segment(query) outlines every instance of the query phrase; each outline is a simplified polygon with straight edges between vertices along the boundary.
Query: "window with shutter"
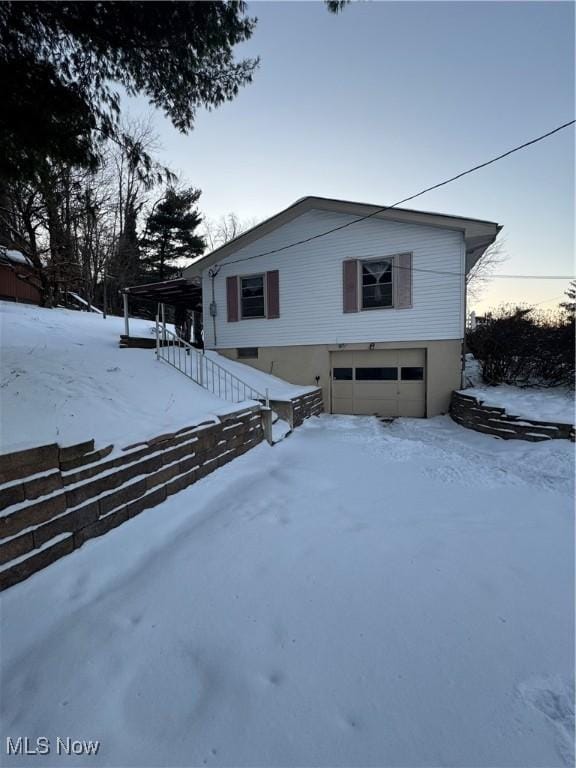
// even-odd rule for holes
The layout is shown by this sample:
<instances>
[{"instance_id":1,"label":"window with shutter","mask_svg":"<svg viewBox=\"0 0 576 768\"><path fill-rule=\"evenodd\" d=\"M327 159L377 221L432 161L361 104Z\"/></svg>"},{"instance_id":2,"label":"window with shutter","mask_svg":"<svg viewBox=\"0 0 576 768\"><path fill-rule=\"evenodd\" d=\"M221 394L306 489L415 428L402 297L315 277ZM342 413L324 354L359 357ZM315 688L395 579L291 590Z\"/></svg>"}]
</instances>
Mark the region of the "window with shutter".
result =
<instances>
[{"instance_id":1,"label":"window with shutter","mask_svg":"<svg viewBox=\"0 0 576 768\"><path fill-rule=\"evenodd\" d=\"M413 279L412 258L412 253L404 253L395 256L396 288L396 296L395 307L399 309L412 308L412 283Z\"/></svg>"},{"instance_id":2,"label":"window with shutter","mask_svg":"<svg viewBox=\"0 0 576 768\"><path fill-rule=\"evenodd\" d=\"M264 274L257 274L255 275L245 276L240 278L240 291L241 315L242 319L261 318L265 317L265 299Z\"/></svg>"},{"instance_id":3,"label":"window with shutter","mask_svg":"<svg viewBox=\"0 0 576 768\"><path fill-rule=\"evenodd\" d=\"M345 260L343 263L343 313L358 312L358 264L357 260Z\"/></svg>"},{"instance_id":4,"label":"window with shutter","mask_svg":"<svg viewBox=\"0 0 576 768\"><path fill-rule=\"evenodd\" d=\"M279 284L279 271L277 270L266 272L267 308L267 317L270 319L275 319L280 317Z\"/></svg>"},{"instance_id":5,"label":"window with shutter","mask_svg":"<svg viewBox=\"0 0 576 768\"><path fill-rule=\"evenodd\" d=\"M388 259L363 261L361 265L362 305L362 309L375 309L393 306L393 259L387 258Z\"/></svg>"},{"instance_id":6,"label":"window with shutter","mask_svg":"<svg viewBox=\"0 0 576 768\"><path fill-rule=\"evenodd\" d=\"M226 278L227 308L227 318L228 322L234 322L238 321L238 276L231 276Z\"/></svg>"}]
</instances>

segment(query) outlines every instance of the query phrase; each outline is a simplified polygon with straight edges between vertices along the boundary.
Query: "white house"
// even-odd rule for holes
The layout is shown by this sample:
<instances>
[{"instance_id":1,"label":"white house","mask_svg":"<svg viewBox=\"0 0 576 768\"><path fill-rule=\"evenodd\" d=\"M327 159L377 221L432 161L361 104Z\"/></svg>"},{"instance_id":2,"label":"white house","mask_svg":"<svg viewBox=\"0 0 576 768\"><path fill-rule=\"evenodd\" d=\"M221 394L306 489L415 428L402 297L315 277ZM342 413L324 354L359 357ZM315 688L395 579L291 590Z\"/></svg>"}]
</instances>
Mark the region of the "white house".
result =
<instances>
[{"instance_id":1,"label":"white house","mask_svg":"<svg viewBox=\"0 0 576 768\"><path fill-rule=\"evenodd\" d=\"M397 208L378 213L378 206L308 196L202 258L185 271L183 277L202 279L204 338L206 347L297 384L319 384L323 389L325 408L332 413L431 416L447 411L451 391L461 385L466 309L466 274L495 239L501 227L493 222Z\"/></svg>"}]
</instances>

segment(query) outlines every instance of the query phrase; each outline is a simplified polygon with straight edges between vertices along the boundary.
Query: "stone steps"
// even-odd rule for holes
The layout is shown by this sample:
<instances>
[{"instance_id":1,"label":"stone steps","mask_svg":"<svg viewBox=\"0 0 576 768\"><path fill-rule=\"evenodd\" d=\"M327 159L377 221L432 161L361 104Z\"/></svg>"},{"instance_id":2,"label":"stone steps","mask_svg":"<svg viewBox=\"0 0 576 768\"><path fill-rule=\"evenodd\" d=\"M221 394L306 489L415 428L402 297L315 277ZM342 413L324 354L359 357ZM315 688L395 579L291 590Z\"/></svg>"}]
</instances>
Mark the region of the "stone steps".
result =
<instances>
[{"instance_id":1,"label":"stone steps","mask_svg":"<svg viewBox=\"0 0 576 768\"><path fill-rule=\"evenodd\" d=\"M223 417L217 423L202 423L132 446L119 455L111 458L104 457L76 469L52 471L52 463L45 474L36 474L33 478L19 477L19 481L0 488L0 497L6 502L0 517L0 590L8 588L82 545L86 540L103 534L145 510L162 502L170 495L183 489L257 445L263 438L261 408L255 406ZM66 467L71 461L98 453L91 442L82 445L85 452L63 460ZM6 466L11 465L7 457L0 457ZM39 490L38 495L30 498L34 487ZM55 455L53 450L36 455Z\"/></svg>"}]
</instances>

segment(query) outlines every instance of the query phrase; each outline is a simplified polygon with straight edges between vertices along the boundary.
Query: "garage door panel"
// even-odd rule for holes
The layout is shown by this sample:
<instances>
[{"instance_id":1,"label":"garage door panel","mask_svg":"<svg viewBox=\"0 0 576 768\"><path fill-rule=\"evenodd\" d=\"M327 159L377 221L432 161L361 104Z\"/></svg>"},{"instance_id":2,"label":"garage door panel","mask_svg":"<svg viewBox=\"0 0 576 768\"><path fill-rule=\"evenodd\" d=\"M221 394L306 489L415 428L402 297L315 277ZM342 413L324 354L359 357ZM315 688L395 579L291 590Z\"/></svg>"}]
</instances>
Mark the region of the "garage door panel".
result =
<instances>
[{"instance_id":1,"label":"garage door panel","mask_svg":"<svg viewBox=\"0 0 576 768\"><path fill-rule=\"evenodd\" d=\"M399 382L398 393L398 397L402 400L413 400L417 399L424 400L425 392L425 387L424 382L410 382L405 381Z\"/></svg>"},{"instance_id":2,"label":"garage door panel","mask_svg":"<svg viewBox=\"0 0 576 768\"><path fill-rule=\"evenodd\" d=\"M425 404L423 400L403 400L398 401L398 407L399 415L412 418L421 418L425 417Z\"/></svg>"},{"instance_id":3,"label":"garage door panel","mask_svg":"<svg viewBox=\"0 0 576 768\"><path fill-rule=\"evenodd\" d=\"M332 353L332 409L334 413L368 415L377 414L387 417L405 416L410 417L424 417L426 413L426 385L425 378L426 350L422 348L407 349L367 350L338 352Z\"/></svg>"},{"instance_id":4,"label":"garage door panel","mask_svg":"<svg viewBox=\"0 0 576 768\"><path fill-rule=\"evenodd\" d=\"M354 402L352 398L341 398L333 397L333 408L332 406L333 413L349 415L353 415L355 413L354 408Z\"/></svg>"},{"instance_id":5,"label":"garage door panel","mask_svg":"<svg viewBox=\"0 0 576 768\"><path fill-rule=\"evenodd\" d=\"M354 391L354 381L333 381L333 393L335 397L342 398L348 398L352 399Z\"/></svg>"},{"instance_id":6,"label":"garage door panel","mask_svg":"<svg viewBox=\"0 0 576 768\"><path fill-rule=\"evenodd\" d=\"M403 349L399 350L400 364L404 366L424 366L425 360L425 349Z\"/></svg>"},{"instance_id":7,"label":"garage door panel","mask_svg":"<svg viewBox=\"0 0 576 768\"><path fill-rule=\"evenodd\" d=\"M397 399L354 399L354 413L357 415L376 415L384 417L395 417L399 415L398 410L398 403Z\"/></svg>"},{"instance_id":8,"label":"garage door panel","mask_svg":"<svg viewBox=\"0 0 576 768\"><path fill-rule=\"evenodd\" d=\"M354 365L354 352L348 351L341 351L343 352L332 353L332 360L334 366L343 367L350 367Z\"/></svg>"},{"instance_id":9,"label":"garage door panel","mask_svg":"<svg viewBox=\"0 0 576 768\"><path fill-rule=\"evenodd\" d=\"M365 351L357 351L353 353L354 365L359 367L364 366L368 367L377 366L398 366L398 350L367 350Z\"/></svg>"},{"instance_id":10,"label":"garage door panel","mask_svg":"<svg viewBox=\"0 0 576 768\"><path fill-rule=\"evenodd\" d=\"M362 399L366 398L373 399L395 399L397 396L397 391L398 385L397 381L353 381L354 399Z\"/></svg>"}]
</instances>

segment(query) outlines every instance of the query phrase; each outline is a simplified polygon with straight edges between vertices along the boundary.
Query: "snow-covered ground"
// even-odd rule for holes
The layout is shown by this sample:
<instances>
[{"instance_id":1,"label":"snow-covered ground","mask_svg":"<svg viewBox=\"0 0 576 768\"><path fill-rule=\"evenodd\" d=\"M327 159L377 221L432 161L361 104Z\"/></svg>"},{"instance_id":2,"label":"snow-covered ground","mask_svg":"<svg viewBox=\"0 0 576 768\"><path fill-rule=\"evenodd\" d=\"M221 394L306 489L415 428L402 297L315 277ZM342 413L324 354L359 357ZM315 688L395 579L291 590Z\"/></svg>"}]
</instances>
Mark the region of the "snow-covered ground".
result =
<instances>
[{"instance_id":1,"label":"snow-covered ground","mask_svg":"<svg viewBox=\"0 0 576 768\"><path fill-rule=\"evenodd\" d=\"M156 361L154 350L120 349L118 345L120 334L124 332L124 319L62 309L46 309L9 302L0 302L0 451L5 452L52 442L67 444L94 438L100 446L112 443L119 447L237 410L239 405L222 400L203 389L165 363ZM263 393L268 387L271 397L291 397L308 389L289 385L277 378L210 352L212 358L241 378L245 375L250 378L249 384ZM133 335L152 335L153 324L145 320L130 319L130 330Z\"/></svg>"},{"instance_id":2,"label":"snow-covered ground","mask_svg":"<svg viewBox=\"0 0 576 768\"><path fill-rule=\"evenodd\" d=\"M548 388L521 388L514 386L503 384L496 386L478 386L465 389L463 393L477 398L486 404L505 408L508 414L528 419L575 424L575 407L574 392L564 387Z\"/></svg>"},{"instance_id":3,"label":"snow-covered ground","mask_svg":"<svg viewBox=\"0 0 576 768\"><path fill-rule=\"evenodd\" d=\"M471 353L466 354L465 375L467 388L461 391L465 394L476 397L487 404L505 408L508 414L528 419L575 424L575 404L574 391L564 387L548 388L522 388L504 384L496 386L489 386L483 383L480 364Z\"/></svg>"},{"instance_id":4,"label":"snow-covered ground","mask_svg":"<svg viewBox=\"0 0 576 768\"><path fill-rule=\"evenodd\" d=\"M1 737L22 735L101 740L99 754L70 765L151 766L548 766L572 765L574 644L573 495L573 447L567 440L542 443L506 442L460 428L444 416L427 421L399 420L388 428L371 418L325 416L310 421L273 449L264 444L177 495L2 594ZM64 765L64 757L34 757L33 765ZM3 757L3 765L21 765L23 758Z\"/></svg>"},{"instance_id":5,"label":"snow-covered ground","mask_svg":"<svg viewBox=\"0 0 576 768\"><path fill-rule=\"evenodd\" d=\"M8 302L0 302L0 339L1 361L0 404L0 450L4 452L52 442L67 444L94 438L100 446L110 443L122 447L139 440L212 418L238 408L207 392L167 365L156 361L153 350L120 349L118 343L125 326L121 318L61 309L46 309ZM131 332L136 335L150 335L152 323L141 320L131 320Z\"/></svg>"}]
</instances>

